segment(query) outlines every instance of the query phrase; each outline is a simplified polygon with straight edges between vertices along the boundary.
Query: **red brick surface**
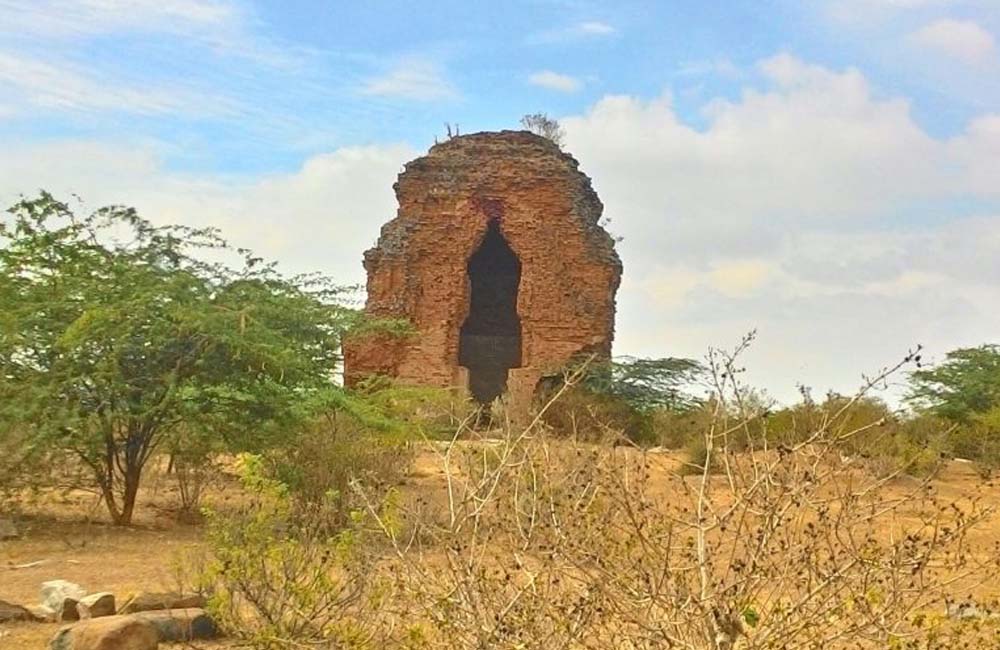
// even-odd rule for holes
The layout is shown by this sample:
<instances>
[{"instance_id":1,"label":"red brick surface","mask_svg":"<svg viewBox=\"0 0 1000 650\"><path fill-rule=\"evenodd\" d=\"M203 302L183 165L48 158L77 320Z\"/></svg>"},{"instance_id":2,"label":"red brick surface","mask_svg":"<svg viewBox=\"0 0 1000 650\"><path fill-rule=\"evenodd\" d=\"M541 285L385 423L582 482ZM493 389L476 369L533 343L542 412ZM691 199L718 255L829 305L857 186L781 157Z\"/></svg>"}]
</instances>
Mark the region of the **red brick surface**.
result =
<instances>
[{"instance_id":1,"label":"red brick surface","mask_svg":"<svg viewBox=\"0 0 1000 650\"><path fill-rule=\"evenodd\" d=\"M622 268L611 237L599 224L603 206L575 159L546 139L519 130L458 136L431 148L429 154L408 163L394 186L399 204L397 217L383 226L377 245L363 255L368 276L366 312L372 316L408 319L418 334L402 341L385 335L357 337L345 343L345 380L350 385L373 373L390 375L408 383L463 388L468 372L458 366L459 330L469 311L468 260L483 239L489 220L498 219L501 233L522 263L517 305L522 331L521 367L510 370L508 389L511 402L521 409L528 406L540 377L558 372L573 355L584 351L609 356L614 332L615 299Z\"/></svg>"}]
</instances>

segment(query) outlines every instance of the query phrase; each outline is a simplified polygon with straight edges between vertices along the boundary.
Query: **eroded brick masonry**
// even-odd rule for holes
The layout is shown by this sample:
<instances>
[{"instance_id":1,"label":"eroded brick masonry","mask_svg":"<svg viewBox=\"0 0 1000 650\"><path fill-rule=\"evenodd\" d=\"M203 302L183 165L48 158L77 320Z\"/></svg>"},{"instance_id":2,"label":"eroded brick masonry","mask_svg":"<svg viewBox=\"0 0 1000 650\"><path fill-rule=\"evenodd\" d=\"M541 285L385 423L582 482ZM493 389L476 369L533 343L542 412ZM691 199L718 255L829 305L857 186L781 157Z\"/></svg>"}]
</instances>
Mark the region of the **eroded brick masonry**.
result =
<instances>
[{"instance_id":1,"label":"eroded brick masonry","mask_svg":"<svg viewBox=\"0 0 1000 650\"><path fill-rule=\"evenodd\" d=\"M462 135L432 147L427 155L407 163L394 187L399 205L397 216L383 226L377 245L364 254L368 295L365 310L370 316L407 319L417 332L404 339L383 334L355 337L345 345L345 381L350 385L372 374L384 374L409 383L459 388L484 404L505 393L514 409L527 409L542 378L558 373L573 356L584 352L609 357L614 333L615 297L623 269L612 239L599 223L604 208L576 160L546 139L521 130Z\"/></svg>"}]
</instances>

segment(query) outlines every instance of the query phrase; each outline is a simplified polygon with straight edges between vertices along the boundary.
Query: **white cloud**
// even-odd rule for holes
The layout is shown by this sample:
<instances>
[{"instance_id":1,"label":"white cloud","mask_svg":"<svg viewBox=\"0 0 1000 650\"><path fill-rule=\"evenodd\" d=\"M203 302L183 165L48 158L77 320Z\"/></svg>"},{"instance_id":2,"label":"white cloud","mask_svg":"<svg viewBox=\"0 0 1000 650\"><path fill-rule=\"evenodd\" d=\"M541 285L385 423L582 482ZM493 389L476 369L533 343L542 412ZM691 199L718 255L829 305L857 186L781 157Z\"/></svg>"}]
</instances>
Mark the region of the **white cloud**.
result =
<instances>
[{"instance_id":1,"label":"white cloud","mask_svg":"<svg viewBox=\"0 0 1000 650\"><path fill-rule=\"evenodd\" d=\"M886 14L909 10L915 10L946 6L962 0L825 0L834 16L846 18L852 13L856 16L875 13Z\"/></svg>"},{"instance_id":2,"label":"white cloud","mask_svg":"<svg viewBox=\"0 0 1000 650\"><path fill-rule=\"evenodd\" d=\"M385 74L381 76L368 79L361 88L361 94L400 98L419 101L431 101L457 98L458 92L444 76L440 66L429 60L414 57L403 60Z\"/></svg>"},{"instance_id":3,"label":"white cloud","mask_svg":"<svg viewBox=\"0 0 1000 650\"><path fill-rule=\"evenodd\" d=\"M749 259L742 260L731 260L720 263L710 272L710 280L713 287L723 294L732 297L739 297L751 294L765 284L774 271L774 263L765 260Z\"/></svg>"},{"instance_id":4,"label":"white cloud","mask_svg":"<svg viewBox=\"0 0 1000 650\"><path fill-rule=\"evenodd\" d=\"M1000 323L992 307L1000 298L1000 186L1000 116L985 115L971 122L962 135L945 139L932 137L913 120L907 100L881 97L858 70L834 71L782 54L757 65L766 84L745 89L737 100L718 99L705 105L706 127L696 129L678 116L668 95L648 102L629 96L606 96L584 114L562 118L568 149L592 178L616 233L625 237L620 247L626 271L620 299L617 350L634 354L699 356L705 348L734 341L754 326L761 330L760 342L748 362L751 380L772 389L781 399L794 399L796 380L823 388L852 389L860 374L896 360L910 345L921 342L936 352L995 339ZM962 203L997 205L996 211L969 216Z\"/></svg>"},{"instance_id":5,"label":"white cloud","mask_svg":"<svg viewBox=\"0 0 1000 650\"><path fill-rule=\"evenodd\" d=\"M871 5L902 9L913 9L934 6L938 6L952 4L955 0L864 0Z\"/></svg>"},{"instance_id":6,"label":"white cloud","mask_svg":"<svg viewBox=\"0 0 1000 650\"><path fill-rule=\"evenodd\" d=\"M942 19L927 25L911 35L911 39L917 44L969 64L977 64L996 58L997 51L995 39L991 33L973 21Z\"/></svg>"},{"instance_id":7,"label":"white cloud","mask_svg":"<svg viewBox=\"0 0 1000 650\"><path fill-rule=\"evenodd\" d=\"M302 64L303 51L285 44L277 45L258 34L254 18L241 2L234 0L33 0L29 3L18 0L0 0L0 36L32 46L40 41L55 47L106 35L150 36L159 35L180 39L189 46L196 45L224 55L233 56L276 67L287 68Z\"/></svg>"},{"instance_id":8,"label":"white cloud","mask_svg":"<svg viewBox=\"0 0 1000 650\"><path fill-rule=\"evenodd\" d=\"M720 59L687 62L679 67L677 74L683 76L714 76L728 78L735 78L740 76L741 72L740 68L727 58L718 58Z\"/></svg>"},{"instance_id":9,"label":"white cloud","mask_svg":"<svg viewBox=\"0 0 1000 650\"><path fill-rule=\"evenodd\" d=\"M529 78L529 83L536 86L560 92L569 93L576 92L582 87L583 83L581 80L575 77L558 73L548 70L533 73Z\"/></svg>"},{"instance_id":10,"label":"white cloud","mask_svg":"<svg viewBox=\"0 0 1000 650\"><path fill-rule=\"evenodd\" d=\"M16 0L0 0L0 33L15 34L30 34L47 38L63 39L125 31L168 32L174 33L213 30L227 30L242 17L242 12L234 3L221 0L35 0L29 3Z\"/></svg>"},{"instance_id":11,"label":"white cloud","mask_svg":"<svg viewBox=\"0 0 1000 650\"><path fill-rule=\"evenodd\" d=\"M190 89L175 87L131 87L126 83L96 78L87 69L68 63L57 64L0 52L0 90L5 86L11 89L9 96L18 98L23 104L50 109L76 111L102 110L146 114L173 114L223 115L232 113L233 104L218 96L209 96Z\"/></svg>"},{"instance_id":12,"label":"white cloud","mask_svg":"<svg viewBox=\"0 0 1000 650\"><path fill-rule=\"evenodd\" d=\"M64 141L47 144L6 146L0 154L0 200L3 206L12 204L19 193L30 196L43 187L61 197L77 194L92 208L111 203L133 205L154 222L219 227L232 244L248 247L269 259L277 259L287 272L325 271L347 285L365 280L360 254L375 242L382 224L395 216L396 206L392 186L403 163L418 153L405 145L347 147L309 158L295 172L243 179L185 176L164 170L159 149L151 145L117 145L87 141Z\"/></svg>"},{"instance_id":13,"label":"white cloud","mask_svg":"<svg viewBox=\"0 0 1000 650\"><path fill-rule=\"evenodd\" d=\"M603 21L581 21L568 26L547 30L533 35L528 40L535 43L558 43L590 39L611 37L617 35L619 31L613 26Z\"/></svg>"},{"instance_id":14,"label":"white cloud","mask_svg":"<svg viewBox=\"0 0 1000 650\"><path fill-rule=\"evenodd\" d=\"M605 36L615 34L617 30L609 24L598 21L589 21L579 23L571 29L580 34L586 35Z\"/></svg>"},{"instance_id":15,"label":"white cloud","mask_svg":"<svg viewBox=\"0 0 1000 650\"><path fill-rule=\"evenodd\" d=\"M297 46L278 46L257 32L260 27L241 0L38 0L31 2L0 0L0 96L9 109L20 115L34 115L40 110L89 125L113 126L118 114L189 118L242 118L238 123L255 137L270 132L287 141L300 112L280 114L285 107L302 108L296 90L313 100L329 93L330 84L319 84L305 63L316 59ZM113 42L115 56L106 57L107 42ZM297 81L290 92L285 88L292 77ZM283 93L272 90L280 83Z\"/></svg>"}]
</instances>

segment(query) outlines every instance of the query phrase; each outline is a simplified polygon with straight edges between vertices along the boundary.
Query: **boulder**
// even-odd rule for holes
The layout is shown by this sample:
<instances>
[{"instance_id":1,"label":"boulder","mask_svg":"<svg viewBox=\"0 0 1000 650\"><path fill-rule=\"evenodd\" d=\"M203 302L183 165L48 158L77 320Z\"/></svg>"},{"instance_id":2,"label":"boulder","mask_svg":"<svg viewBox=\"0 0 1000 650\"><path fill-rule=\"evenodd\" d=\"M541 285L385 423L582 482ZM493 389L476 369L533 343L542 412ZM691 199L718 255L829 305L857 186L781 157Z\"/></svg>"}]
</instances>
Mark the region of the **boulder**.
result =
<instances>
[{"instance_id":1,"label":"boulder","mask_svg":"<svg viewBox=\"0 0 1000 650\"><path fill-rule=\"evenodd\" d=\"M49 644L50 650L158 650L158 631L149 623L132 616L109 616L86 620L64 627L58 631Z\"/></svg>"},{"instance_id":2,"label":"boulder","mask_svg":"<svg viewBox=\"0 0 1000 650\"><path fill-rule=\"evenodd\" d=\"M88 595L81 599L77 605L77 611L80 619L85 619L109 616L116 614L116 609L115 596L107 591Z\"/></svg>"},{"instance_id":3,"label":"boulder","mask_svg":"<svg viewBox=\"0 0 1000 650\"><path fill-rule=\"evenodd\" d=\"M37 620L30 610L22 606L12 603L6 601L0 600L0 624L9 622L22 621L33 621Z\"/></svg>"},{"instance_id":4,"label":"boulder","mask_svg":"<svg viewBox=\"0 0 1000 650\"><path fill-rule=\"evenodd\" d=\"M61 609L56 612L58 622L70 622L80 620L79 610L78 607L79 603L77 600L70 598L66 598L63 602Z\"/></svg>"},{"instance_id":5,"label":"boulder","mask_svg":"<svg viewBox=\"0 0 1000 650\"><path fill-rule=\"evenodd\" d=\"M159 641L174 643L215 638L218 634L218 630L214 622L203 609L197 608L161 610L143 612L131 615L150 624L157 630Z\"/></svg>"},{"instance_id":6,"label":"boulder","mask_svg":"<svg viewBox=\"0 0 1000 650\"><path fill-rule=\"evenodd\" d=\"M41 604L55 612L58 621L74 621L79 619L77 608L78 602L86 595L86 591L78 585L64 580L55 580L41 583Z\"/></svg>"},{"instance_id":7,"label":"boulder","mask_svg":"<svg viewBox=\"0 0 1000 650\"><path fill-rule=\"evenodd\" d=\"M51 622L49 623L57 622L58 617L56 612L50 608L44 605L29 605L27 608L39 622Z\"/></svg>"},{"instance_id":8,"label":"boulder","mask_svg":"<svg viewBox=\"0 0 1000 650\"><path fill-rule=\"evenodd\" d=\"M0 518L0 541L15 539L19 537L19 534L14 524L10 519Z\"/></svg>"},{"instance_id":9,"label":"boulder","mask_svg":"<svg viewBox=\"0 0 1000 650\"><path fill-rule=\"evenodd\" d=\"M140 592L127 600L118 611L123 614L157 610L174 609L204 608L207 603L205 597L199 594L171 592L156 593L150 592Z\"/></svg>"}]
</instances>

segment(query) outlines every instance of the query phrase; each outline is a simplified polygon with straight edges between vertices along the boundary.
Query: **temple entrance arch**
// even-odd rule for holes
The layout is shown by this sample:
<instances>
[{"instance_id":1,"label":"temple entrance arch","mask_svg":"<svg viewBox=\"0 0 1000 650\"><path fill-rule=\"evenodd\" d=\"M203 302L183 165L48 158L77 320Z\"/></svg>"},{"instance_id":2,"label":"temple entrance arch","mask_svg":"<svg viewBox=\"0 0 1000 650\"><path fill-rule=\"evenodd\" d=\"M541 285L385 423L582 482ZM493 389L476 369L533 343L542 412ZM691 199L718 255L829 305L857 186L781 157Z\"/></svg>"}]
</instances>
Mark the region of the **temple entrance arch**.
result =
<instances>
[{"instance_id":1,"label":"temple entrance arch","mask_svg":"<svg viewBox=\"0 0 1000 650\"><path fill-rule=\"evenodd\" d=\"M488 404L505 392L509 369L520 367L522 339L520 319L517 312L517 302L521 273L521 262L500 231L498 219L490 220L481 243L469 259L467 267L469 286L469 313L460 329L459 352L459 365L468 369L470 393L479 404Z\"/></svg>"}]
</instances>

